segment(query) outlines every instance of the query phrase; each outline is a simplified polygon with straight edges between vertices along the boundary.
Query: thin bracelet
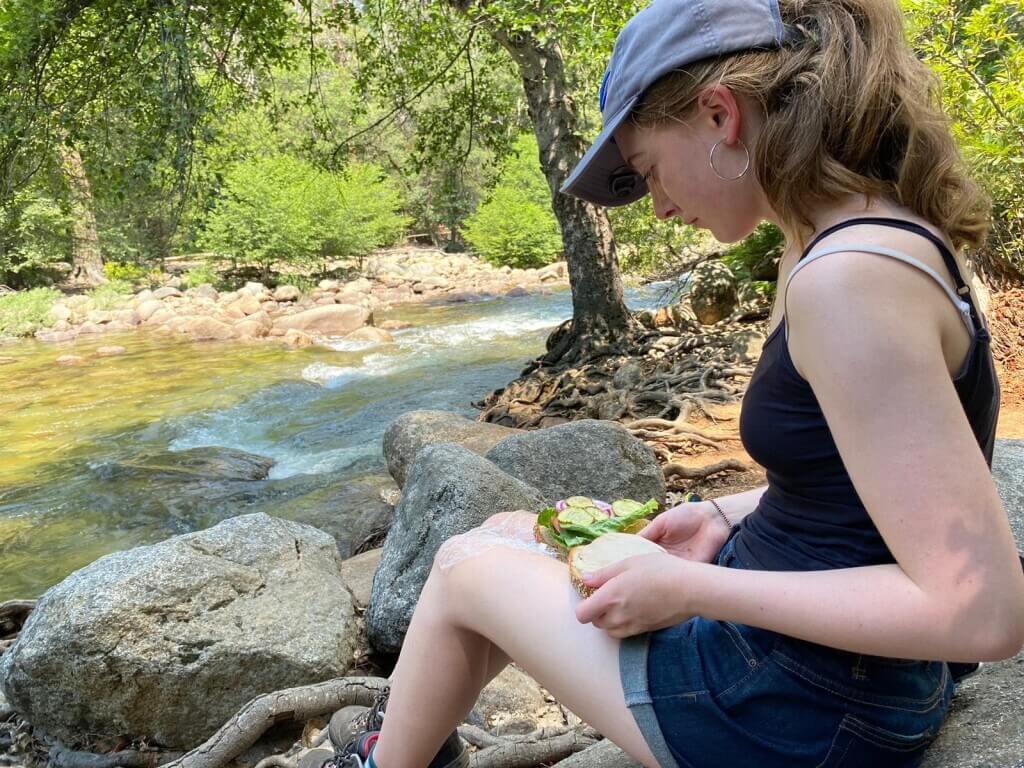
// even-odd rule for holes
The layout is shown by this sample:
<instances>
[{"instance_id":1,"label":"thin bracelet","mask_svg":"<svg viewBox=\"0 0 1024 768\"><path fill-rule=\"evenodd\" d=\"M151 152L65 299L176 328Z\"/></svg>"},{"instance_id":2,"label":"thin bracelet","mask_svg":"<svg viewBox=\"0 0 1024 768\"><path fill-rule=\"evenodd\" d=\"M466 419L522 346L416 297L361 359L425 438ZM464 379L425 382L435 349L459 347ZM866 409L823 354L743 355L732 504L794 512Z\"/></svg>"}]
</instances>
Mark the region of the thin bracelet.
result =
<instances>
[{"instance_id":1,"label":"thin bracelet","mask_svg":"<svg viewBox=\"0 0 1024 768\"><path fill-rule=\"evenodd\" d=\"M722 518L726 523L729 530L733 529L733 526L718 503L712 499L708 499L707 501L712 504Z\"/></svg>"}]
</instances>

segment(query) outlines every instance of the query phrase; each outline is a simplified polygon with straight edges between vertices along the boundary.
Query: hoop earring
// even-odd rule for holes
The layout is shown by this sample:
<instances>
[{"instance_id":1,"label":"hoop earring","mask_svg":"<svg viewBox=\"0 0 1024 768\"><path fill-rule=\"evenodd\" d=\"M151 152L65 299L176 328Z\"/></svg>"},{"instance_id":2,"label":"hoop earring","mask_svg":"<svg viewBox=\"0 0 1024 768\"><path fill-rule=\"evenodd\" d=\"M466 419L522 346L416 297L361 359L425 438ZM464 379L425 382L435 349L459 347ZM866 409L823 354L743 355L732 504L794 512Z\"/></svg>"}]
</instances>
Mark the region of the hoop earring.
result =
<instances>
[{"instance_id":1,"label":"hoop earring","mask_svg":"<svg viewBox=\"0 0 1024 768\"><path fill-rule=\"evenodd\" d=\"M727 177L722 175L715 166L714 161L714 155L716 150L725 139L721 139L714 144L709 155L709 164L714 173L722 180L731 181L737 180L745 175L749 169L750 165L750 156L749 151L742 139L739 140L745 154L745 164L743 169L737 176L731 177Z\"/></svg>"}]
</instances>

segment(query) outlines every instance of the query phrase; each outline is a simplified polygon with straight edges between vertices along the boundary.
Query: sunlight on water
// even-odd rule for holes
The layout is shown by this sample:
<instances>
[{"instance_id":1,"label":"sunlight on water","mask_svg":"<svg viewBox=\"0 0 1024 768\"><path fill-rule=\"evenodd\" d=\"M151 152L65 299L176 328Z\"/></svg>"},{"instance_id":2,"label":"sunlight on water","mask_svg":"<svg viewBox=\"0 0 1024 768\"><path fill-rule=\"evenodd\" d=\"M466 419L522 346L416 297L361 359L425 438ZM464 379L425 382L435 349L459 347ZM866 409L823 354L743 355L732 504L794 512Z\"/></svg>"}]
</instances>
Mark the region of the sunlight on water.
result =
<instances>
[{"instance_id":1,"label":"sunlight on water","mask_svg":"<svg viewBox=\"0 0 1024 768\"><path fill-rule=\"evenodd\" d=\"M70 572L107 553L211 525L235 514L259 510L325 526L344 511L334 503L358 486L367 500L390 483L381 451L381 438L388 424L401 413L417 409L443 409L474 418L472 402L516 377L526 361L542 352L547 332L572 314L570 295L563 293L450 305L406 305L377 316L413 322L413 328L393 332L395 343L330 341L329 345L291 351L273 343L190 343L146 333L93 336L60 346L27 340L2 348L15 362L0 368L0 600L35 596ZM234 449L274 460L268 479L235 480L166 471L184 451L217 451ZM659 286L629 293L631 307L651 306L659 295ZM123 345L128 352L116 357L97 357L97 347ZM59 355L81 355L80 366L56 366Z\"/></svg>"}]
</instances>

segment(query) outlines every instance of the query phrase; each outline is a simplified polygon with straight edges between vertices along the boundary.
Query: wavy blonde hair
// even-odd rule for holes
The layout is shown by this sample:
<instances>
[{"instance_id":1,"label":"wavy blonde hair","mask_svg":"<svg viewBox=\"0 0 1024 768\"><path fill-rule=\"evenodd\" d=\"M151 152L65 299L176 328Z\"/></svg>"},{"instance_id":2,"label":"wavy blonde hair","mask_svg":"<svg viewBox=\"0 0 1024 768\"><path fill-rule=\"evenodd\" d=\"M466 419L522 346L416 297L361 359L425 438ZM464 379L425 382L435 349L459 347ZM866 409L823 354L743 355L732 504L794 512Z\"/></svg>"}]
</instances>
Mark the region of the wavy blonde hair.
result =
<instances>
[{"instance_id":1,"label":"wavy blonde hair","mask_svg":"<svg viewBox=\"0 0 1024 768\"><path fill-rule=\"evenodd\" d=\"M944 231L957 249L982 245L990 223L990 203L969 175L940 102L940 86L937 76L915 56L905 38L902 14L895 0L778 0L783 22L799 30L801 39L780 49L750 51L704 60L664 75L647 92L630 119L639 128L684 118L691 112L702 89L719 84L752 98L763 109L764 123L757 145L751 148L752 165L769 201L786 226L800 232L811 227L810 211L818 204L835 201L852 192L893 199Z\"/></svg>"}]
</instances>

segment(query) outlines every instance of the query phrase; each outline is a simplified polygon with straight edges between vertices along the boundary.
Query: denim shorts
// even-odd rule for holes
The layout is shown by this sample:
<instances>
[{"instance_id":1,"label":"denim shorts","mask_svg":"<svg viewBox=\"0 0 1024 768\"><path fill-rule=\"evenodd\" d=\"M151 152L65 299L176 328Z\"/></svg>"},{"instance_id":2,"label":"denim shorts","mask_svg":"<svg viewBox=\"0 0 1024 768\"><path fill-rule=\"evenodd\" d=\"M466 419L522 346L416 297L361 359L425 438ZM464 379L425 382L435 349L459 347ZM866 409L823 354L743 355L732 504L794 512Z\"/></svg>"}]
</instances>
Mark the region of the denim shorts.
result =
<instances>
[{"instance_id":1,"label":"denim shorts","mask_svg":"<svg viewBox=\"0 0 1024 768\"><path fill-rule=\"evenodd\" d=\"M843 651L755 627L695 617L679 625L624 639L620 651L620 673L626 701L661 768L747 767L766 768L909 768L919 764L947 715L955 687L946 662L889 658ZM716 558L717 566L745 568L735 555L732 535Z\"/></svg>"}]
</instances>

